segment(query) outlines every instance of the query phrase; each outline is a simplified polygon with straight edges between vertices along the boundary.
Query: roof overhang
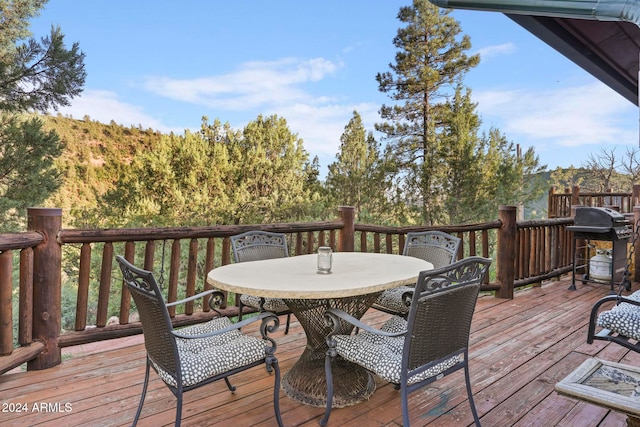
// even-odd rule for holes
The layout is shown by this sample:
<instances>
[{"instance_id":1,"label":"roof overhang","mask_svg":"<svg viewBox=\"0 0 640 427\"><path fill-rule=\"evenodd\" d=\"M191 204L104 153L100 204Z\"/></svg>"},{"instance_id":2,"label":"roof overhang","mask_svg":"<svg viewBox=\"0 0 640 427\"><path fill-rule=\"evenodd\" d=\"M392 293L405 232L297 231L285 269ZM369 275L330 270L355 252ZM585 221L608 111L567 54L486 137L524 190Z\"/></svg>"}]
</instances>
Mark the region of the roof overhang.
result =
<instances>
[{"instance_id":1,"label":"roof overhang","mask_svg":"<svg viewBox=\"0 0 640 427\"><path fill-rule=\"evenodd\" d=\"M440 7L495 11L504 13L510 18L624 97L638 106L638 82L640 47L640 0L617 1L613 0L502 0L484 1L462 0L429 0Z\"/></svg>"}]
</instances>

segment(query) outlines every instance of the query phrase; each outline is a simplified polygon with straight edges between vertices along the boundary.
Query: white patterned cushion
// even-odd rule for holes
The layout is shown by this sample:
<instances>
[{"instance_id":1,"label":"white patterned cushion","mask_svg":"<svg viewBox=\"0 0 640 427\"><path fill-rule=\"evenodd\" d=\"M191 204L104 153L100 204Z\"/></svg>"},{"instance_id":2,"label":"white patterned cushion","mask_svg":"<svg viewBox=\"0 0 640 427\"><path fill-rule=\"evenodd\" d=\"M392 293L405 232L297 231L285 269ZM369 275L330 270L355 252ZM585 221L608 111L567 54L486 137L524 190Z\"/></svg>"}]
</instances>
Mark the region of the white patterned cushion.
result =
<instances>
[{"instance_id":1,"label":"white patterned cushion","mask_svg":"<svg viewBox=\"0 0 640 427\"><path fill-rule=\"evenodd\" d=\"M636 340L640 340L640 306L626 303L620 303L612 308L599 314L598 319L598 325L602 327L613 331L625 336ZM636 301L640 301L640 291L637 291L626 297Z\"/></svg>"},{"instance_id":2,"label":"white patterned cushion","mask_svg":"<svg viewBox=\"0 0 640 427\"><path fill-rule=\"evenodd\" d=\"M276 312L288 311L289 309L282 299L276 298L265 298L265 302L263 308L265 311ZM241 301L244 305L256 308L260 308L260 297L242 294L240 298Z\"/></svg>"},{"instance_id":3,"label":"white patterned cushion","mask_svg":"<svg viewBox=\"0 0 640 427\"><path fill-rule=\"evenodd\" d=\"M376 304L386 308L396 313L403 314L407 314L409 311L409 307L405 305L401 295L414 290L414 287L406 286L401 286L396 288L388 289L381 293L376 302Z\"/></svg>"},{"instance_id":4,"label":"white patterned cushion","mask_svg":"<svg viewBox=\"0 0 640 427\"><path fill-rule=\"evenodd\" d=\"M238 329L215 336L195 339L176 338L183 379L183 386L193 385L214 376L265 358L265 344L261 339L244 335ZM196 335L215 331L231 325L229 319L225 317L214 319L208 322L183 328L177 331L185 335ZM175 379L152 361L153 364L161 378L168 384L175 387L176 383Z\"/></svg>"},{"instance_id":5,"label":"white patterned cushion","mask_svg":"<svg viewBox=\"0 0 640 427\"><path fill-rule=\"evenodd\" d=\"M398 337L385 337L364 331L356 335L335 335L337 353L346 359L362 366L389 382L396 384L400 383L400 377L402 357L402 352L404 345L404 336ZM419 374L409 378L408 383L412 384L437 375L442 372L460 362L459 356L455 356ZM406 331L407 321L395 315L379 329L386 332L399 332Z\"/></svg>"}]
</instances>

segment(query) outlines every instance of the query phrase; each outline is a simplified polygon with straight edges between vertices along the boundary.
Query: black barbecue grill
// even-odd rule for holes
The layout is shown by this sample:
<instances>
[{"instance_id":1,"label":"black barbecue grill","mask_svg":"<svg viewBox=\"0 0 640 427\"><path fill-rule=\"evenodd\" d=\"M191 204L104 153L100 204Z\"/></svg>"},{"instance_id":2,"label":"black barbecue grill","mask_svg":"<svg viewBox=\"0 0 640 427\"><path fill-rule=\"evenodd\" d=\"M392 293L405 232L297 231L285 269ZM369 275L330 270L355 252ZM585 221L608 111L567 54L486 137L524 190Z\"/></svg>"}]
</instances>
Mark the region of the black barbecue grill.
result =
<instances>
[{"instance_id":1,"label":"black barbecue grill","mask_svg":"<svg viewBox=\"0 0 640 427\"><path fill-rule=\"evenodd\" d=\"M570 289L575 289L575 279L578 270L584 271L582 278L583 285L589 282L603 283L603 280L593 280L589 277L591 249L595 247L590 241L606 241L611 242L611 272L610 276L611 292L614 293L614 283L623 281L623 274L626 267L627 249L627 244L633 232L631 223L624 215L610 208L578 206L575 210L574 225L565 227L569 231L574 231L574 245L573 252L574 256L573 279Z\"/></svg>"}]
</instances>

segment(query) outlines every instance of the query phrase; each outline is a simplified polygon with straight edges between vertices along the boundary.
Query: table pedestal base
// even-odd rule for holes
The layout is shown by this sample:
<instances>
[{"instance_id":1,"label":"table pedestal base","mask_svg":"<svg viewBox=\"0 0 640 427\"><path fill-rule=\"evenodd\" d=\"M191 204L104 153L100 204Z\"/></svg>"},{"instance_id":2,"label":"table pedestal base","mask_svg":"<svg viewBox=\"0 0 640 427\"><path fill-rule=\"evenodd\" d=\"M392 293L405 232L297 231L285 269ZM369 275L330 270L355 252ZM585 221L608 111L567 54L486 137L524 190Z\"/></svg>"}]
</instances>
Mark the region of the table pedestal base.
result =
<instances>
[{"instance_id":1,"label":"table pedestal base","mask_svg":"<svg viewBox=\"0 0 640 427\"><path fill-rule=\"evenodd\" d=\"M325 407L327 392L325 373L325 358L328 348L326 337L330 331L329 327L325 324L324 315L328 308L337 308L343 310L357 318L361 318L377 298L380 292L372 294L360 295L346 298L326 299L284 299L304 329L307 337L307 344L300 358L282 378L282 387L284 392L294 400L310 405L321 407ZM350 406L368 399L375 390L376 385L373 375L358 365L347 361L339 356L332 361L332 374L334 386L334 394L333 407L341 407ZM354 326L344 323L339 333L349 334Z\"/></svg>"},{"instance_id":2,"label":"table pedestal base","mask_svg":"<svg viewBox=\"0 0 640 427\"><path fill-rule=\"evenodd\" d=\"M322 407L326 406L327 387L324 367L326 359L310 358L304 354L301 358L283 377L281 382L283 391L292 399L313 406ZM338 356L332 361L332 374L334 386L333 408L339 408L353 405L368 399L375 392L376 384L373 375L363 368L346 361Z\"/></svg>"}]
</instances>

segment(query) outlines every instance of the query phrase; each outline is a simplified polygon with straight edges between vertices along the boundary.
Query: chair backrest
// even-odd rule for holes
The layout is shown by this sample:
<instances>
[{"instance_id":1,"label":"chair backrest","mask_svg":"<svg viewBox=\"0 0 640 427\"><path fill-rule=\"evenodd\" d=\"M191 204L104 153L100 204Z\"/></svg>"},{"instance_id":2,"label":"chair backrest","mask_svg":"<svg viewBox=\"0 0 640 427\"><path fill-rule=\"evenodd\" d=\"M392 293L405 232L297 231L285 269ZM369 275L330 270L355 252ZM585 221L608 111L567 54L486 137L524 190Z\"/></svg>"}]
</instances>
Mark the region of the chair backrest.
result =
<instances>
[{"instance_id":1,"label":"chair backrest","mask_svg":"<svg viewBox=\"0 0 640 427\"><path fill-rule=\"evenodd\" d=\"M425 232L411 232L407 233L403 254L405 255L423 259L430 262L437 268L448 265L455 261L458 251L461 239L441 231L427 231Z\"/></svg>"},{"instance_id":2,"label":"chair backrest","mask_svg":"<svg viewBox=\"0 0 640 427\"><path fill-rule=\"evenodd\" d=\"M277 233L262 231L250 231L235 236L231 236L231 243L235 262L240 262L261 260L288 257L288 249L286 241L286 235L282 233Z\"/></svg>"},{"instance_id":3,"label":"chair backrest","mask_svg":"<svg viewBox=\"0 0 640 427\"><path fill-rule=\"evenodd\" d=\"M124 281L137 307L143 330L145 345L148 357L159 367L163 369L167 374L173 376L177 384L180 373L179 359L175 337L171 332L173 328L161 291L152 273L134 266L121 256L117 256L116 259L123 274Z\"/></svg>"},{"instance_id":4,"label":"chair backrest","mask_svg":"<svg viewBox=\"0 0 640 427\"><path fill-rule=\"evenodd\" d=\"M491 263L490 259L479 257L469 257L445 267L421 272L416 285L407 320L408 324L403 357L403 371L409 371L467 349L472 318L480 288Z\"/></svg>"}]
</instances>

